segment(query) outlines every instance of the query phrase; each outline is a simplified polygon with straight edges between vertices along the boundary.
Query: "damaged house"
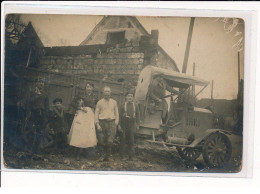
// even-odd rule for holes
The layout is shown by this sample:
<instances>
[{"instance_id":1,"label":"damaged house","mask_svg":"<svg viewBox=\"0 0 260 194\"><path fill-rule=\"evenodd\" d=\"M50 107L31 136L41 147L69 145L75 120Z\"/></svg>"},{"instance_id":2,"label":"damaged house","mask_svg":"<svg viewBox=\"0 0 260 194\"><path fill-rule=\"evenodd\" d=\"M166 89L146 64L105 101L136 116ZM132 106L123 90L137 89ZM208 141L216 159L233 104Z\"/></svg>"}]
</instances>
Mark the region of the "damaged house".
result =
<instances>
[{"instance_id":1,"label":"damaged house","mask_svg":"<svg viewBox=\"0 0 260 194\"><path fill-rule=\"evenodd\" d=\"M115 80L132 79L132 78L136 79L143 67L149 64L176 71L179 71L177 66L173 59L158 45L159 30L152 30L150 35L135 17L127 16L105 16L95 27L89 35L83 40L79 46L49 47L44 47L44 53L41 57L39 67L42 69L46 69L57 72L78 74L85 75L93 75L101 77L103 76L110 80Z\"/></svg>"},{"instance_id":2,"label":"damaged house","mask_svg":"<svg viewBox=\"0 0 260 194\"><path fill-rule=\"evenodd\" d=\"M83 40L79 46L44 47L31 23L25 28L24 33L25 36L17 48L22 57L19 61L19 66L23 66L22 71L27 73L24 80L17 82L27 91L37 79L38 75L45 77L45 84L48 89L50 103L56 96L62 96L64 104L67 107L73 97L84 90L86 82L90 81L95 84L95 91L99 97L102 95L100 91L103 86L107 85L111 87L113 92L113 97L119 101L122 100L124 91L136 85L140 71L147 65L152 65L176 71L179 71L175 62L158 44L159 30L152 30L150 34L141 24L136 17L128 16L105 16L95 27L87 37Z\"/></svg>"}]
</instances>

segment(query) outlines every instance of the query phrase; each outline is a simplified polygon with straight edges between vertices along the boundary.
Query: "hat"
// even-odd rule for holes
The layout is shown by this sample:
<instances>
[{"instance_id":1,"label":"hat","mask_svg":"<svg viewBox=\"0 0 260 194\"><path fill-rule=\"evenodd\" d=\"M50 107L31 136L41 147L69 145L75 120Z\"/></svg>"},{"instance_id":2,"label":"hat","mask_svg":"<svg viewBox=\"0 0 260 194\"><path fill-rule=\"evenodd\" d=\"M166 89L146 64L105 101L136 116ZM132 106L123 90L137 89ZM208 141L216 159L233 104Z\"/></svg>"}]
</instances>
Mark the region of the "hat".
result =
<instances>
[{"instance_id":1,"label":"hat","mask_svg":"<svg viewBox=\"0 0 260 194\"><path fill-rule=\"evenodd\" d=\"M126 97L128 94L132 94L135 95L135 93L134 89L132 89L128 90L125 94Z\"/></svg>"},{"instance_id":2,"label":"hat","mask_svg":"<svg viewBox=\"0 0 260 194\"><path fill-rule=\"evenodd\" d=\"M62 99L60 98L56 98L53 100L53 104L57 103L58 102L62 103Z\"/></svg>"}]
</instances>

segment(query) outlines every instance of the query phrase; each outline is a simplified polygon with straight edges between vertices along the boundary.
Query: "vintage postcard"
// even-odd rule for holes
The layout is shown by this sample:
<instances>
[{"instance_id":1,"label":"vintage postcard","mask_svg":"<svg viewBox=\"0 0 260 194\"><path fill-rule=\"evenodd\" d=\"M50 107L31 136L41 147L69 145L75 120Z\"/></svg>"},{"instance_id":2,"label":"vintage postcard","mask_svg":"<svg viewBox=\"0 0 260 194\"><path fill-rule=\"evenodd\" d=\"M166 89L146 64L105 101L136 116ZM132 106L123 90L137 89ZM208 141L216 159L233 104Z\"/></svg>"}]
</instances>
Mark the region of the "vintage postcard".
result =
<instances>
[{"instance_id":1,"label":"vintage postcard","mask_svg":"<svg viewBox=\"0 0 260 194\"><path fill-rule=\"evenodd\" d=\"M113 15L15 14L10 13L5 16L4 73L4 111L3 144L3 161L5 169L52 170L106 171L143 172L178 172L205 173L236 173L241 171L243 162L243 131L244 57L245 23L243 19L234 17L196 17Z\"/></svg>"}]
</instances>

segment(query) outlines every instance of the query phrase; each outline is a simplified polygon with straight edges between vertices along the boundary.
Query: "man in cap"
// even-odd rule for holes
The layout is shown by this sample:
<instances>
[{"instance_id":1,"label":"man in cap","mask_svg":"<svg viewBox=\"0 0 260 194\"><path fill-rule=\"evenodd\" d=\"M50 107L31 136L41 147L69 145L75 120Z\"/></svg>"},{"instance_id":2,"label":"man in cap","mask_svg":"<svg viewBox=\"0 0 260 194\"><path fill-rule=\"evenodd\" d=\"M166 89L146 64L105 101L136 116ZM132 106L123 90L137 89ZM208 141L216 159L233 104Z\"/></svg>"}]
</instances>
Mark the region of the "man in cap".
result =
<instances>
[{"instance_id":1,"label":"man in cap","mask_svg":"<svg viewBox=\"0 0 260 194\"><path fill-rule=\"evenodd\" d=\"M64 112L62 104L62 99L60 98L55 98L53 101L53 105L49 115L49 121L51 129L54 131L54 136L56 152L60 152L59 151L63 153L67 142L68 126L66 120L65 122Z\"/></svg>"},{"instance_id":2,"label":"man in cap","mask_svg":"<svg viewBox=\"0 0 260 194\"><path fill-rule=\"evenodd\" d=\"M41 76L37 81L34 88L31 91L27 99L26 110L26 118L29 122L30 123L29 127L24 134L24 135L26 139L27 134L31 132L33 132L33 134L34 138L32 148L33 146L34 152L39 153L44 148L48 146L50 142L48 141L47 134L48 133L47 128L48 120L47 120L49 108L49 99L47 94L44 89L44 80Z\"/></svg>"},{"instance_id":3,"label":"man in cap","mask_svg":"<svg viewBox=\"0 0 260 194\"><path fill-rule=\"evenodd\" d=\"M132 160L135 154L134 144L134 140L135 132L139 129L140 121L140 116L139 109L138 105L134 102L134 92L133 90L129 90L125 95L125 102L121 108L120 109L120 124L118 128L121 133L121 148L120 153L122 158L124 157L125 151L126 151L129 157L129 160ZM127 145L127 151L125 148Z\"/></svg>"},{"instance_id":4,"label":"man in cap","mask_svg":"<svg viewBox=\"0 0 260 194\"><path fill-rule=\"evenodd\" d=\"M166 90L176 95L178 94L178 91L172 88L165 80L162 75L158 75L156 76L155 76L151 83L150 88L150 98L155 104L158 107L162 110L162 123L165 124L166 124L168 112L168 105L164 97L165 97L166 93Z\"/></svg>"}]
</instances>

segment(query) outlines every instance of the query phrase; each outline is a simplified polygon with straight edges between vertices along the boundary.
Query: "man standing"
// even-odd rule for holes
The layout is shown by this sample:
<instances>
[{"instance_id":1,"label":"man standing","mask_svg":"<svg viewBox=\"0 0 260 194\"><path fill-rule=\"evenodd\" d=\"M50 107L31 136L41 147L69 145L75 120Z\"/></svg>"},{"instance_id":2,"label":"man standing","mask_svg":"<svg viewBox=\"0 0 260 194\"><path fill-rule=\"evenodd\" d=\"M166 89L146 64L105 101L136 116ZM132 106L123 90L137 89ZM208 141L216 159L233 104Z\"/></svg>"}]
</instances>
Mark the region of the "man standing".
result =
<instances>
[{"instance_id":1,"label":"man standing","mask_svg":"<svg viewBox=\"0 0 260 194\"><path fill-rule=\"evenodd\" d=\"M103 147L105 152L105 156L104 160L107 161L109 160L109 156L111 155L111 150L114 139L116 134L116 130L119 120L119 116L117 102L110 97L111 93L111 89L108 87L104 87L103 92L104 96L105 97L98 101L98 102L96 106L95 115L95 122L97 130L97 137L99 146Z\"/></svg>"},{"instance_id":2,"label":"man standing","mask_svg":"<svg viewBox=\"0 0 260 194\"><path fill-rule=\"evenodd\" d=\"M53 105L51 111L50 109L49 117L49 121L51 129L54 131L55 150L58 154L59 152L63 153L67 143L68 126L66 120L65 122L64 113L64 109L62 105L62 99L60 98L55 98L53 101Z\"/></svg>"},{"instance_id":3,"label":"man standing","mask_svg":"<svg viewBox=\"0 0 260 194\"><path fill-rule=\"evenodd\" d=\"M135 91L131 90L126 93L125 98L126 99L124 104L120 109L120 124L117 129L121 132L121 146L120 153L122 158L123 158L126 150L129 157L129 160L133 160L134 155L135 155L134 143L135 131L139 129L140 121L140 117L139 108L137 104L135 104L134 99L134 92Z\"/></svg>"},{"instance_id":4,"label":"man standing","mask_svg":"<svg viewBox=\"0 0 260 194\"><path fill-rule=\"evenodd\" d=\"M24 131L24 137L26 141L29 133L33 132L34 136L34 140L33 145L30 145L34 148L34 152L38 153L42 151L45 147L49 146L51 142L48 139L48 121L49 101L48 96L44 89L44 80L43 78L39 78L34 89L30 92L28 99L27 97L26 114L27 114L26 118L29 122L30 123L29 128Z\"/></svg>"}]
</instances>

